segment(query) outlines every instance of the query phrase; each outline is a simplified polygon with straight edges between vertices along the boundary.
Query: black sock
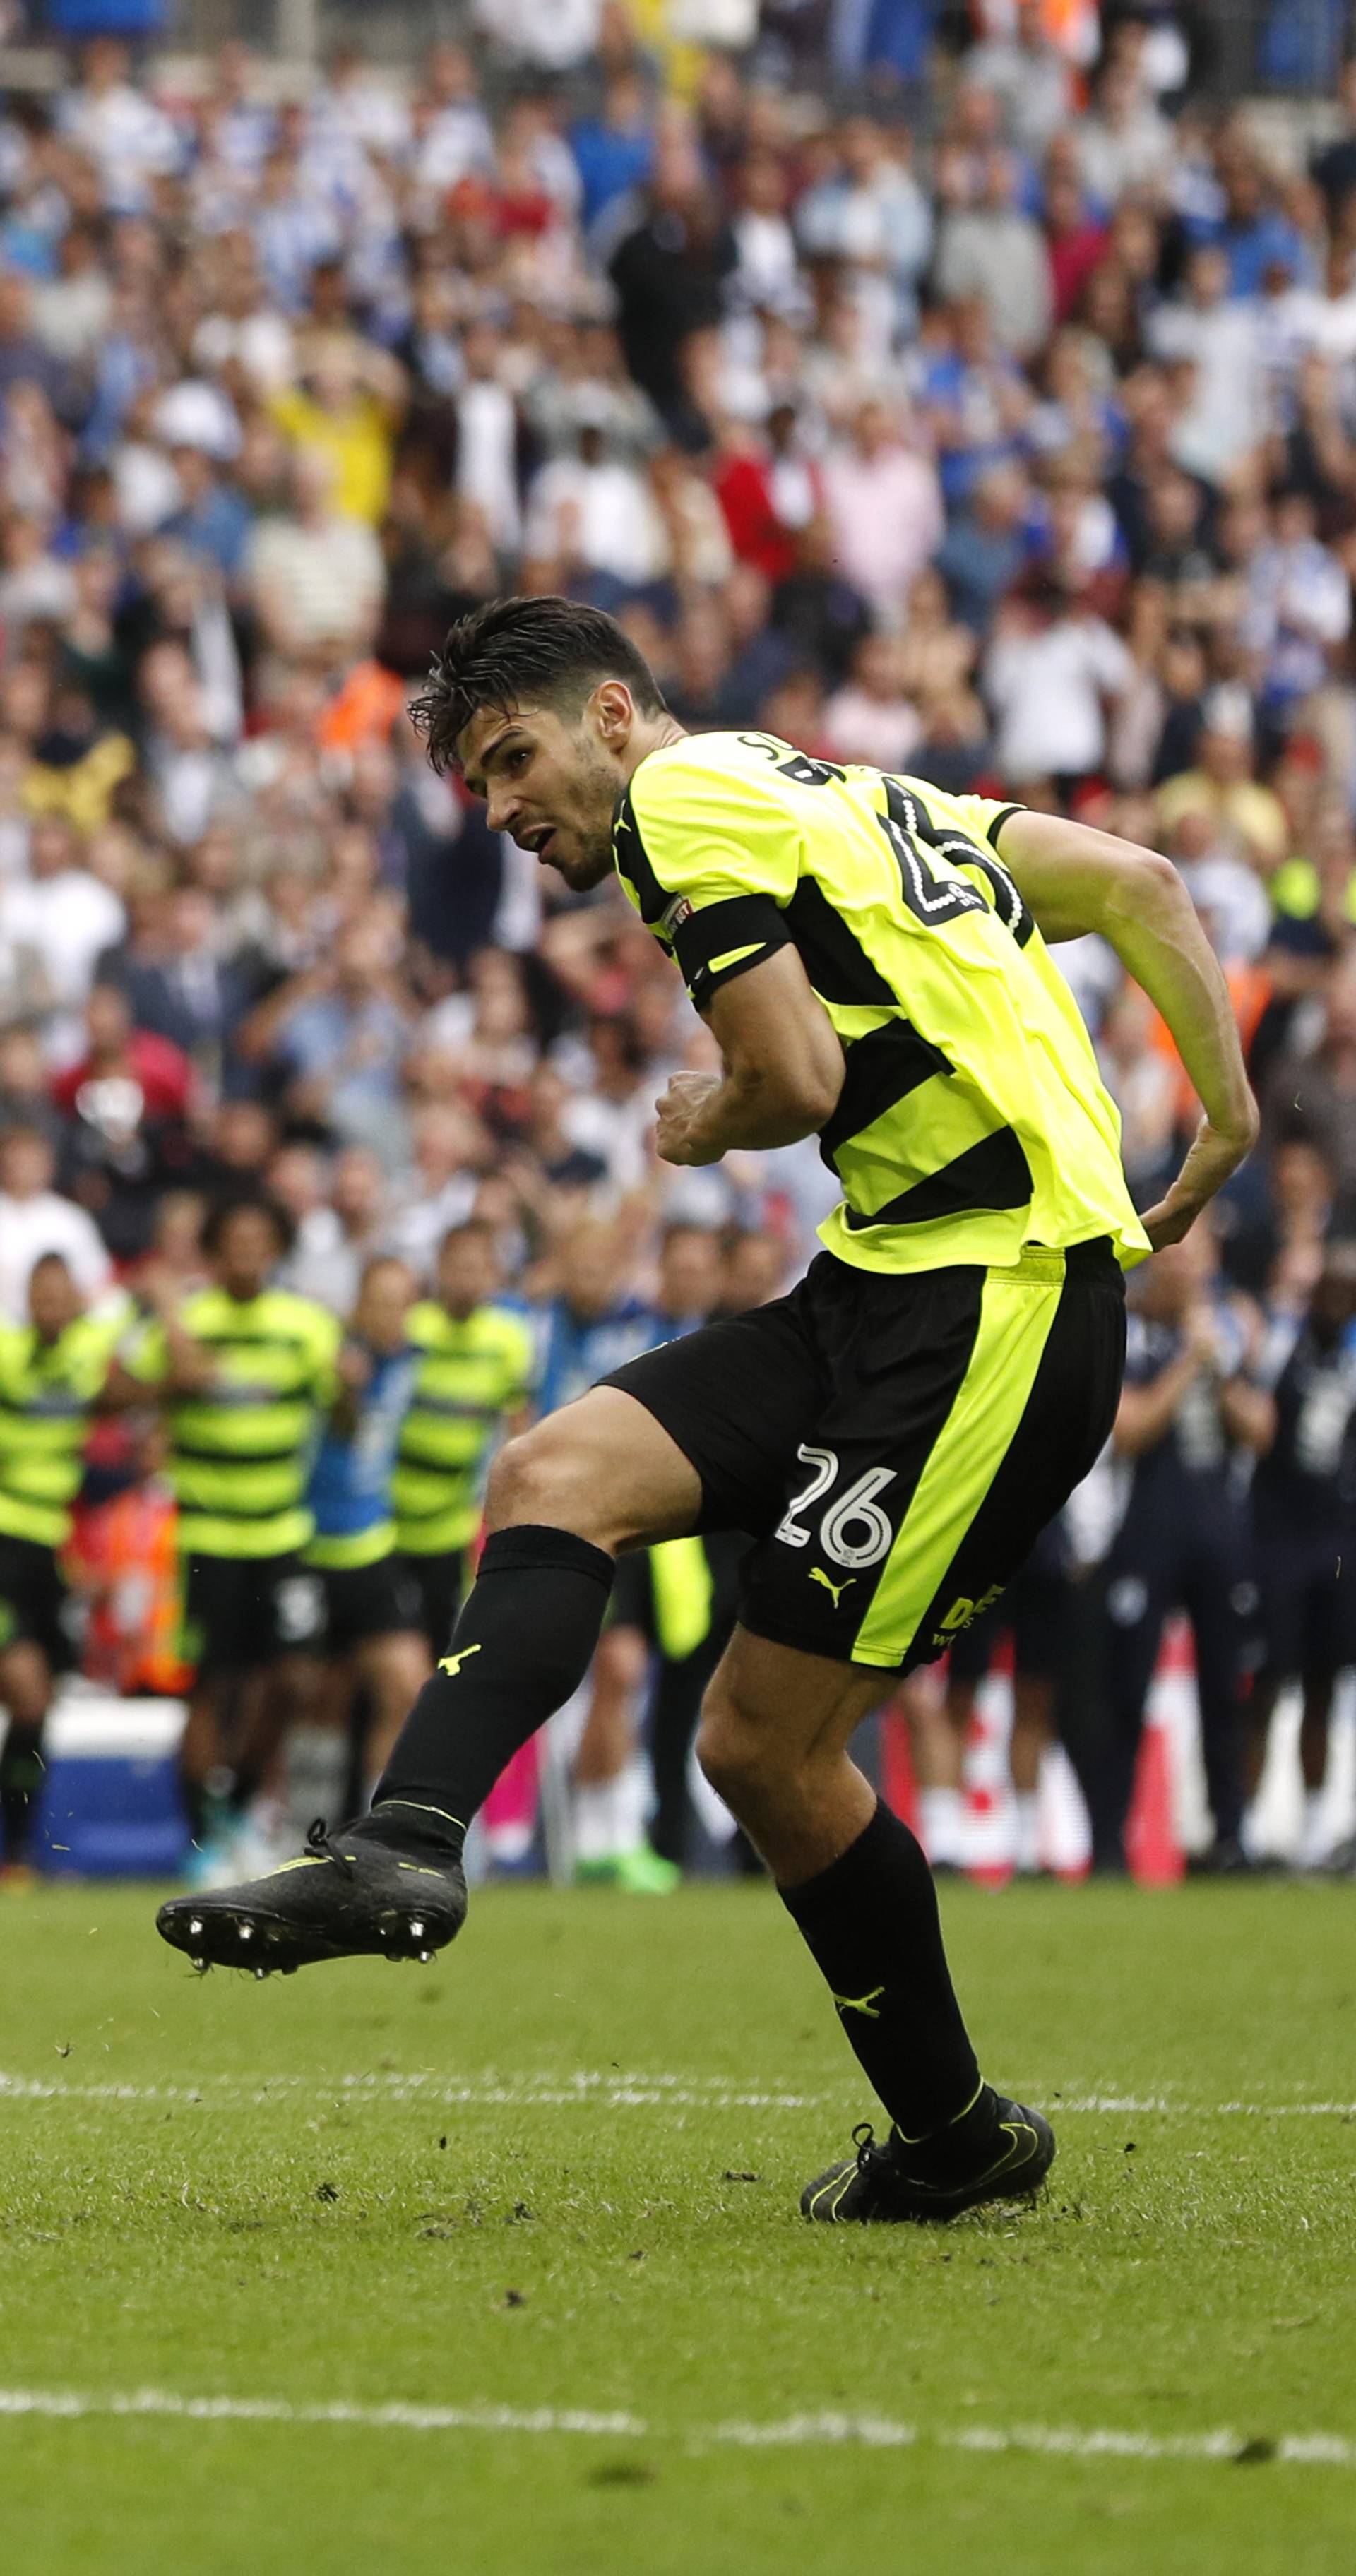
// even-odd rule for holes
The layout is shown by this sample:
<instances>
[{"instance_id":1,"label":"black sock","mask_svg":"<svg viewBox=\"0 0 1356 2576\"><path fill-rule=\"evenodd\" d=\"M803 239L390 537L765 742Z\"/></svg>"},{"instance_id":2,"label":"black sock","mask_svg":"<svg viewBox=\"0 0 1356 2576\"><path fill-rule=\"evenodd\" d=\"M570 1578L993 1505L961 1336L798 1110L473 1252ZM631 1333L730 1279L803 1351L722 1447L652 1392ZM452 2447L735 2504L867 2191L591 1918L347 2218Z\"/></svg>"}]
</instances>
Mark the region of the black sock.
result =
<instances>
[{"instance_id":1,"label":"black sock","mask_svg":"<svg viewBox=\"0 0 1356 2576\"><path fill-rule=\"evenodd\" d=\"M9 1865L26 1861L45 1771L41 1750L41 1726L21 1725L11 1718L0 1756L0 1830L3 1834L3 1857Z\"/></svg>"},{"instance_id":2,"label":"black sock","mask_svg":"<svg viewBox=\"0 0 1356 2576\"><path fill-rule=\"evenodd\" d=\"M864 2072L906 2142L927 2140L944 2161L965 2160L993 2128L992 2096L982 2080L955 1996L943 1948L935 1891L926 1859L914 1835L882 1802L857 1840L838 1859L809 1881L780 1892L830 1987L847 2037Z\"/></svg>"},{"instance_id":3,"label":"black sock","mask_svg":"<svg viewBox=\"0 0 1356 2576\"><path fill-rule=\"evenodd\" d=\"M371 1814L356 1830L385 1842L424 1841L459 1854L469 1822L514 1754L579 1686L594 1652L614 1575L613 1560L607 1553L569 1531L525 1525L493 1534L485 1544L476 1581L458 1617L449 1654L417 1697L376 1790Z\"/></svg>"}]
</instances>

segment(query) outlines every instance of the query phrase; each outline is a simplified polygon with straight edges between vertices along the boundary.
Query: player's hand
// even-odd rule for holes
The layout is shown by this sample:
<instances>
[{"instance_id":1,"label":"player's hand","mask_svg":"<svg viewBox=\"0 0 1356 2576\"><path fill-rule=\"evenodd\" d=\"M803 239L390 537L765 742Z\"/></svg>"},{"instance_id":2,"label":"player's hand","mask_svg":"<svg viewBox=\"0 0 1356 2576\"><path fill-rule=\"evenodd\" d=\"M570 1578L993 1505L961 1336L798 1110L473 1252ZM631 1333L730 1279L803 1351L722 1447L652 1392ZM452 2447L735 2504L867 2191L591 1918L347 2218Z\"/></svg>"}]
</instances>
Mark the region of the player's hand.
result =
<instances>
[{"instance_id":1,"label":"player's hand","mask_svg":"<svg viewBox=\"0 0 1356 2576\"><path fill-rule=\"evenodd\" d=\"M1200 1367L1213 1370L1220 1366L1222 1357L1222 1338L1219 1319L1208 1303L1203 1302L1192 1307L1185 1318L1185 1336L1187 1347Z\"/></svg>"},{"instance_id":2,"label":"player's hand","mask_svg":"<svg viewBox=\"0 0 1356 2576\"><path fill-rule=\"evenodd\" d=\"M151 1261L144 1264L137 1277L137 1292L148 1311L159 1323L168 1324L175 1320L184 1295L183 1285L162 1262Z\"/></svg>"},{"instance_id":3,"label":"player's hand","mask_svg":"<svg viewBox=\"0 0 1356 2576\"><path fill-rule=\"evenodd\" d=\"M704 1138L700 1125L701 1115L720 1086L719 1075L682 1070L671 1077L666 1092L655 1104L657 1116L656 1149L661 1159L673 1165L700 1165L719 1158Z\"/></svg>"},{"instance_id":4,"label":"player's hand","mask_svg":"<svg viewBox=\"0 0 1356 2576\"><path fill-rule=\"evenodd\" d=\"M1225 1128L1203 1118L1181 1170L1162 1200L1144 1214L1141 1220L1154 1252L1183 1239L1200 1213L1238 1167L1256 1142L1259 1122L1250 1094L1246 1112L1236 1128Z\"/></svg>"},{"instance_id":5,"label":"player's hand","mask_svg":"<svg viewBox=\"0 0 1356 2576\"><path fill-rule=\"evenodd\" d=\"M343 1387L353 1393L361 1392L367 1387L372 1376L372 1363L368 1354L356 1344L346 1343L339 1353L336 1362L336 1372Z\"/></svg>"}]
</instances>

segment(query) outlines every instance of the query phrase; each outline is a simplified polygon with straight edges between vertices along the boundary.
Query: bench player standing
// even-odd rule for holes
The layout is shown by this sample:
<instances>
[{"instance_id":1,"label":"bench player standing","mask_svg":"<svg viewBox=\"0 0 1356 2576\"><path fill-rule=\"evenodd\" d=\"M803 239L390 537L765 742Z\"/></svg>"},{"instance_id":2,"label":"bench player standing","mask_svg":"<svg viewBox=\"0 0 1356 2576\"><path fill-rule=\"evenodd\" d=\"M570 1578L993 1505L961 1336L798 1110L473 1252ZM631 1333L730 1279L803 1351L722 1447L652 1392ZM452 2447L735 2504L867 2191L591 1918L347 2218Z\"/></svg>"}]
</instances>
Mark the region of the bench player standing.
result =
<instances>
[{"instance_id":1,"label":"bench player standing","mask_svg":"<svg viewBox=\"0 0 1356 2576\"><path fill-rule=\"evenodd\" d=\"M1305 1315L1274 1325L1263 1348L1261 1371L1270 1384L1270 1413L1249 1494L1263 1656L1248 1702L1247 1787L1258 1788L1272 1714L1283 1686L1298 1679L1303 1693L1300 1752L1306 1802L1298 1865L1313 1868L1327 1859L1324 1791L1333 1695L1339 1671L1356 1659L1356 1588L1351 1561L1351 1529L1356 1490L1356 1353L1351 1346L1351 1324L1356 1311L1356 1245L1329 1245Z\"/></svg>"},{"instance_id":2,"label":"bench player standing","mask_svg":"<svg viewBox=\"0 0 1356 2576\"><path fill-rule=\"evenodd\" d=\"M114 1346L127 1321L124 1305L91 1317L64 1256L50 1252L35 1262L27 1284L28 1322L0 1327L0 1706L9 1717L0 1757L0 1825L3 1829L3 1875L16 1885L26 1878L29 1844L43 1776L42 1737L56 1678L77 1661L59 1553L71 1531L71 1507L80 1489L89 1416L105 1393Z\"/></svg>"},{"instance_id":3,"label":"bench player standing","mask_svg":"<svg viewBox=\"0 0 1356 2576\"><path fill-rule=\"evenodd\" d=\"M998 1593L1100 1449L1116 1412L1125 1337L1121 1266L1183 1233L1253 1143L1258 1125L1224 981L1176 871L1164 860L1063 820L809 759L765 734L685 736L629 638L599 611L542 597L494 602L453 628L422 707L434 762L459 765L490 819L583 890L612 869L680 968L720 1047L721 1075L676 1074L658 1107L658 1153L683 1166L818 1134L845 1194L821 1231L826 1248L791 1295L645 1354L507 1447L490 1481L488 1542L447 1659L412 1709L368 1819L313 1844L308 1865L160 1911L161 1933L193 1957L282 1968L346 1954L426 1955L458 1931L466 1908L460 1854L466 1826L513 1752L578 1683L595 1648L618 1551L712 1526L753 1532L735 1633L707 1695L699 1748L706 1771L761 1851L827 1982L846 2036L894 2125L805 2188L807 2215L849 2220L927 2218L1038 2187L1055 2149L1045 2121L982 2079L944 1959L934 1886L920 1847L849 1760L851 1734L900 1673L938 1652L959 1614ZM1142 1225L1119 1165L1118 1123L1076 1008L1044 941L1099 930L1162 1011L1206 1112L1180 1176Z\"/></svg>"}]
</instances>

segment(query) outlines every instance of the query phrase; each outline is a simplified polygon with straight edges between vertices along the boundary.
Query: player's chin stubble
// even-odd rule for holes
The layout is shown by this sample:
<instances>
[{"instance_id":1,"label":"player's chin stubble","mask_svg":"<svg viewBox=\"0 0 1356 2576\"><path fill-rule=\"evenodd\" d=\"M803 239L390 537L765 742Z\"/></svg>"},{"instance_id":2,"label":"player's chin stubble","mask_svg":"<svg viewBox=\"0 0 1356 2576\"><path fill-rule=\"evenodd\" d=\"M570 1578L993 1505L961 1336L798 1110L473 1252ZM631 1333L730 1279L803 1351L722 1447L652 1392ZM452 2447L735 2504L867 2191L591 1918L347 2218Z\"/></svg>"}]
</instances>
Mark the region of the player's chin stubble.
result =
<instances>
[{"instance_id":1,"label":"player's chin stubble","mask_svg":"<svg viewBox=\"0 0 1356 2576\"><path fill-rule=\"evenodd\" d=\"M612 835L622 774L590 747L580 758L574 789L570 826L576 846L573 856L559 870L574 891L587 891L601 883L611 872L613 861Z\"/></svg>"}]
</instances>

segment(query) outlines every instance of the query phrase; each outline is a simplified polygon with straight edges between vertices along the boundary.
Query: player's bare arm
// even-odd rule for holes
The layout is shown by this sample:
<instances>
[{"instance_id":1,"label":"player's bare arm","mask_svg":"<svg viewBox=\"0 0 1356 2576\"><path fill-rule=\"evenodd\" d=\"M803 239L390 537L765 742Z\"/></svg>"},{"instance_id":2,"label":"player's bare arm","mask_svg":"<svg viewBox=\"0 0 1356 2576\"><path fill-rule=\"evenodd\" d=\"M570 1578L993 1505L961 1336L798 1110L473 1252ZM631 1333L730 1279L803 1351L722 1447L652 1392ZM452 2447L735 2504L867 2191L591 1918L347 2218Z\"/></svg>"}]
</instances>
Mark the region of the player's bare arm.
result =
<instances>
[{"instance_id":1,"label":"player's bare arm","mask_svg":"<svg viewBox=\"0 0 1356 2576\"><path fill-rule=\"evenodd\" d=\"M657 1104L657 1148L662 1159L674 1165L706 1165L730 1151L768 1149L796 1142L819 1131L836 1107L845 1072L843 1050L826 1011L814 993L797 951L788 945L717 990L707 1016L724 1060L721 1075L682 1071L674 1076Z\"/></svg>"},{"instance_id":2,"label":"player's bare arm","mask_svg":"<svg viewBox=\"0 0 1356 2576\"><path fill-rule=\"evenodd\" d=\"M1180 1239L1255 1144L1260 1126L1225 980L1177 870L1163 857L1113 836L1060 818L1021 809L1005 820L998 836L998 851L1048 942L1098 932L1162 1014L1202 1106L1203 1118L1181 1170L1166 1194L1142 1219L1155 1249Z\"/></svg>"}]
</instances>

